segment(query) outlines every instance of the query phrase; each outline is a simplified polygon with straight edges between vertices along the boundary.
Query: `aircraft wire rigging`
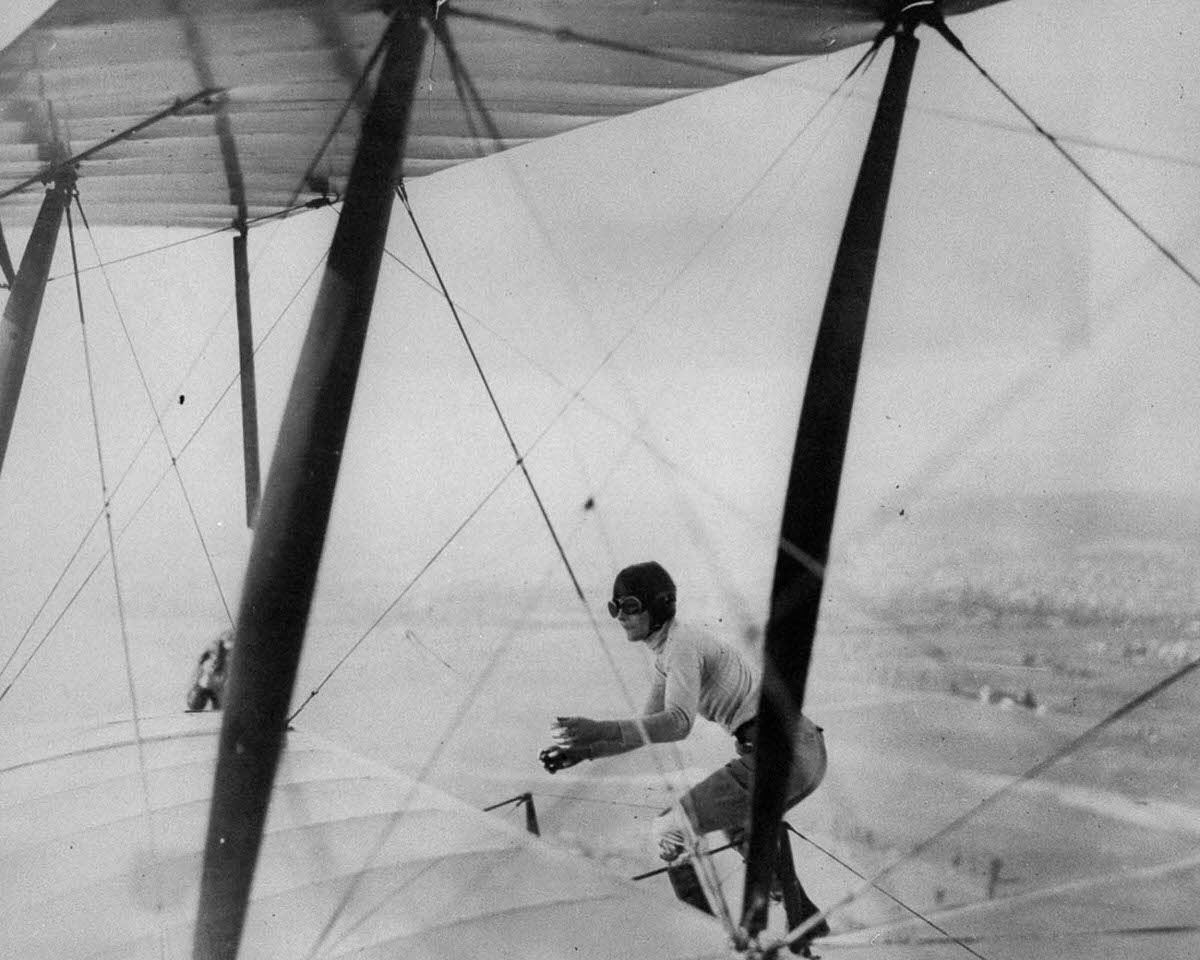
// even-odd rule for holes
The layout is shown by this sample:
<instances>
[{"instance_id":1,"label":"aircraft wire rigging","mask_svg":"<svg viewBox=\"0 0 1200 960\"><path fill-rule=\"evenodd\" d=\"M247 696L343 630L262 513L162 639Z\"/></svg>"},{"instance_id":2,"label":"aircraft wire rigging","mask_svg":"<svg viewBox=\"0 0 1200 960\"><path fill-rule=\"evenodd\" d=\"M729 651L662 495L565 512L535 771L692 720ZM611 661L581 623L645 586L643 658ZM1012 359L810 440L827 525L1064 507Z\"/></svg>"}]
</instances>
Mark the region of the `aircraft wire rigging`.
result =
<instances>
[{"instance_id":1,"label":"aircraft wire rigging","mask_svg":"<svg viewBox=\"0 0 1200 960\"><path fill-rule=\"evenodd\" d=\"M1181 258L1153 233L1064 146L1061 139L1044 127L1025 106L980 63L975 58L946 23L940 17L929 22L955 50L959 52L995 91L1016 110L1019 114L1094 190L1102 199L1195 287L1200 288L1200 277L1183 262Z\"/></svg>"},{"instance_id":2,"label":"aircraft wire rigging","mask_svg":"<svg viewBox=\"0 0 1200 960\"><path fill-rule=\"evenodd\" d=\"M343 101L338 113L294 189L286 206L293 206L306 186L313 182L317 169L330 145L342 126L351 108L357 101L364 88L368 78L380 61L388 47L394 27L404 11L404 4L396 4L385 29L381 31L379 40L361 69L354 85Z\"/></svg>"},{"instance_id":3,"label":"aircraft wire rigging","mask_svg":"<svg viewBox=\"0 0 1200 960\"><path fill-rule=\"evenodd\" d=\"M1106 190L1097 183L1094 180L1088 173L1078 166L1078 165L1070 156L1065 154L1060 147L1056 138L1049 134L1034 121L1030 121L1034 123L1035 128L1039 134L1049 139L1052 144L1058 149L1066 155L1068 160L1073 163L1071 164L1076 167L1089 181L1095 187L1104 195L1106 199L1116 207L1120 213L1128 219L1134 226L1138 228L1141 233L1145 236L1169 259L1178 267L1184 271L1193 282L1196 282L1196 279L1176 258L1152 237L1125 211L1116 202ZM520 455L516 448L515 442L513 442L511 435L508 430L505 424L505 430L506 434L508 434L510 442L514 449L514 453L516 454L516 465L520 466L524 472L524 457ZM109 515L110 537L111 539L111 515ZM468 347L471 351L474 358L474 350L470 348L469 340L468 342ZM534 497L539 499L536 490L534 490ZM497 412L501 417L503 423L503 416L497 408ZM108 503L107 496L105 499L106 508L107 510ZM456 316L456 320L459 324L461 331L461 320L460 322ZM78 275L78 266L76 263L76 275ZM80 207L80 211L81 217L83 214L82 207ZM311 206L313 202L311 201L305 206ZM488 390L490 396L491 394L490 386ZM174 464L174 455L172 455L172 461ZM494 406L495 404L494 395L493 398L492 396ZM483 374L482 369L480 371L481 377ZM543 507L543 516L545 516L545 512ZM868 55L873 56L873 51ZM139 372L141 372L140 364L139 366ZM78 196L75 197L78 203ZM478 362L476 357L476 362L478 367ZM159 425L161 430L161 420ZM866 54L863 59L866 60ZM449 303L449 298L447 295L447 299ZM557 537L555 534L555 538L557 542ZM1017 109L1021 109L1019 105ZM126 331L127 337L129 333ZM532 484L532 480L530 479L530 483ZM463 331L464 335L465 338L465 331ZM575 579L572 575L572 579L575 580ZM1187 672L1186 669L1182 672ZM70 229L70 222L68 225ZM115 552L113 555L115 559ZM1024 113L1023 109L1022 111L1023 115ZM86 217L84 221L86 223ZM436 271L436 265L435 267L435 273ZM143 376L143 382L144 380L144 374ZM194 518L194 512L193 514L193 520ZM554 532L552 529L552 535ZM1111 719L1115 719L1115 715L1114 717ZM709 852L715 852L714 850ZM423 237L422 242L424 243ZM989 76L989 80L991 79ZM411 216L411 209L410 214ZM414 225L415 227L415 220ZM81 308L82 310L82 303ZM156 418L157 420L157 413ZM186 498L186 491L185 496ZM407 201L406 204L407 207ZM427 251L428 254L428 248ZM81 319L82 322L82 316ZM486 377L485 380L486 383Z\"/></svg>"},{"instance_id":4,"label":"aircraft wire rigging","mask_svg":"<svg viewBox=\"0 0 1200 960\"><path fill-rule=\"evenodd\" d=\"M1075 940L1095 940L1125 938L1136 936L1179 936L1190 935L1200 932L1200 924L1166 924L1160 925L1091 929L1081 930L1073 928L1068 935ZM906 939L903 945L912 947L935 946L947 943L957 943L961 945L968 943L992 943L1031 938L1029 934L987 935L977 935L961 939L951 938L926 937Z\"/></svg>"},{"instance_id":5,"label":"aircraft wire rigging","mask_svg":"<svg viewBox=\"0 0 1200 960\"><path fill-rule=\"evenodd\" d=\"M362 645L417 584L498 492L517 468L513 465L493 486L409 580L401 590L328 671L321 681L314 686L306 697L288 718L288 723L292 723L307 706L323 689L333 676ZM410 630L406 637L444 665L453 673L458 674L458 670L419 641Z\"/></svg>"},{"instance_id":6,"label":"aircraft wire rigging","mask_svg":"<svg viewBox=\"0 0 1200 960\"><path fill-rule=\"evenodd\" d=\"M97 402L94 368L81 281L78 272L78 252L70 202L65 205L66 222L72 263L76 268L74 284L80 329L81 347L86 375L98 471L97 475L102 500L122 654L135 743L141 793L141 818L152 859L157 862L159 858L159 845L153 817L146 743L141 724L141 714L134 671L127 616L112 516L104 458L103 434ZM153 885L156 916L160 946L166 943L165 909L162 879L156 870ZM69 185L57 184L58 189L64 187L78 199L74 177L70 177Z\"/></svg>"},{"instance_id":7,"label":"aircraft wire rigging","mask_svg":"<svg viewBox=\"0 0 1200 960\"><path fill-rule=\"evenodd\" d=\"M970 946L964 938L959 938L946 930L930 917L919 911L869 878L850 864L794 827L791 823L783 821L787 830L807 843L826 857L856 877L912 915L942 935L943 940L936 941L954 943L979 960L988 959Z\"/></svg>"},{"instance_id":8,"label":"aircraft wire rigging","mask_svg":"<svg viewBox=\"0 0 1200 960\"><path fill-rule=\"evenodd\" d=\"M79 271L81 275L128 262L228 233L239 228L231 222L229 225L215 228L181 239L161 244L118 257L101 261L93 265L82 266ZM272 212L249 218L244 222L247 228L277 220L285 219L301 212L335 206L341 202L341 195L334 193L327 193L301 203L288 206ZM48 284L68 278L69 274L60 274L48 278Z\"/></svg>"},{"instance_id":9,"label":"aircraft wire rigging","mask_svg":"<svg viewBox=\"0 0 1200 960\"><path fill-rule=\"evenodd\" d=\"M633 697L611 654L557 530L548 513L489 381L418 222L402 180L395 189L411 220L414 230L424 250L455 323L478 373L514 456L515 467L520 469L556 548L557 555L565 568L576 594L587 616L624 699L633 708ZM481 686L499 661L499 656L515 636L515 632L496 649L465 702L468 707L474 700ZM710 874L706 879L707 886L711 889L719 906L722 919L730 935L734 930L732 916L720 890L719 881ZM653 760L669 793L675 789L656 754ZM676 767L682 768L683 760L675 744L672 751ZM694 850L699 850L701 839L692 832L690 843ZM465 708L451 725L451 734L465 716ZM314 946L314 951L320 948L328 933L329 927ZM376 854L372 854L365 863L364 871ZM449 739L448 732L441 741L444 745ZM339 915L347 901L336 911ZM440 751L435 751L431 764Z\"/></svg>"},{"instance_id":10,"label":"aircraft wire rigging","mask_svg":"<svg viewBox=\"0 0 1200 960\"><path fill-rule=\"evenodd\" d=\"M178 465L178 457L172 446L161 415L154 402L154 396L108 271L102 269L101 274L104 280L117 318L146 399L149 408L153 415L156 427L169 458L171 469L174 473L182 496L228 623L233 626L234 620L225 591L221 584L210 549L194 505ZM94 249L98 253L98 246L82 205L77 189L74 198L83 224ZM76 284L82 308L82 291L77 278Z\"/></svg>"},{"instance_id":11,"label":"aircraft wire rigging","mask_svg":"<svg viewBox=\"0 0 1200 960\"><path fill-rule=\"evenodd\" d=\"M402 180L396 185L396 192L405 209L437 280L448 308L480 379L523 477L552 540L560 560L604 654L623 697L631 709L636 709L633 697L613 658L582 585L571 562L559 533L546 507L525 461L525 457L517 443L472 342L421 228ZM634 720L639 732L647 743L650 739L639 716ZM677 766L682 767L682 758L677 748L672 750ZM665 769L660 765L659 773L669 785Z\"/></svg>"},{"instance_id":12,"label":"aircraft wire rigging","mask_svg":"<svg viewBox=\"0 0 1200 960\"><path fill-rule=\"evenodd\" d=\"M422 231L401 180L394 189L405 208L436 277L451 314L479 375L513 453L515 462L497 488L519 467L556 545L558 561L544 571L543 586L559 563L565 566L575 592L580 600L622 695L633 710L633 697L612 656L557 531L548 514L505 417ZM493 650L462 701L459 710L443 730L437 746L430 754L415 780L409 798L403 801L380 834L373 849L367 853L325 926L318 934L306 957L311 958L321 950L349 904L356 890L405 813L412 794L438 761L519 631L519 625L515 625L507 636ZM731 913L710 864L705 861L700 872L711 895L710 901L717 903L725 930L732 936L735 930ZM656 753L653 759L665 788L672 795L677 791ZM703 841L692 830L688 839L690 848L697 853ZM671 750L676 767L682 769L683 757L674 743ZM545 596L545 590L538 590L538 596Z\"/></svg>"},{"instance_id":13,"label":"aircraft wire rigging","mask_svg":"<svg viewBox=\"0 0 1200 960\"><path fill-rule=\"evenodd\" d=\"M508 16L474 10L463 10L450 6L449 16L551 39L566 44L590 47L601 50L639 56L655 62L670 63L722 73L737 79L747 79L754 75L752 71L677 52L669 52L661 49L611 40L568 28L560 28Z\"/></svg>"},{"instance_id":14,"label":"aircraft wire rigging","mask_svg":"<svg viewBox=\"0 0 1200 960\"><path fill-rule=\"evenodd\" d=\"M827 907L822 913L827 916L851 903L901 866L918 858L946 837L957 831L1026 783L1038 778L1048 770L1095 739L1099 733L1153 699L1200 668L1200 660L1194 660L1183 665L1113 710L1068 742L978 802L938 830L903 853L899 854L839 900ZM786 945L794 942L804 932L802 927L783 938Z\"/></svg>"},{"instance_id":15,"label":"aircraft wire rigging","mask_svg":"<svg viewBox=\"0 0 1200 960\"><path fill-rule=\"evenodd\" d=\"M84 161L102 152L112 146L137 134L162 120L180 113L189 107L199 102L207 106L224 93L222 89L212 88L203 90L189 98L179 98L169 107L152 115L124 130L77 154L50 166L37 175L4 191L0 199L21 191L38 182L48 182L59 177L68 176L74 180L77 169ZM4 663L0 668L0 675L6 670L22 646L68 573L103 514L98 512L76 549L62 570L28 625ZM73 276L77 284L82 273L98 269L103 270L109 265L126 261L231 230L235 224L178 241L109 261L104 261L97 253L98 264L88 267L81 267L77 262L73 264ZM242 221L245 227L262 222L286 217L297 211L312 209L333 205L341 199L336 194L331 196L326 188L324 195L309 200L302 204L286 207L281 210ZM88 574L79 588L71 598L50 629L38 644L30 656L0 693L0 701L7 694L16 680L29 664L53 631L55 627L97 570L103 557ZM126 469L113 488L112 496L115 496L152 437L154 432L152 427L146 434ZM79 198L77 189L73 194L86 227L87 223ZM218 590L221 594L221 601L229 617L228 605L218 582ZM149 500L148 496L134 513L135 517ZM165 471L152 489L156 491L165 476ZM199 427L185 444L184 450L199 432ZM64 278L65 275L48 278L48 282L53 282ZM161 419L158 411L153 405L156 420ZM171 458L173 465L178 457L173 454ZM236 377L225 393L238 381ZM7 260L7 246L2 249ZM106 274L105 278L111 291L111 285ZM190 375L191 366L183 379ZM92 231L87 227L89 236Z\"/></svg>"},{"instance_id":16,"label":"aircraft wire rigging","mask_svg":"<svg viewBox=\"0 0 1200 960\"><path fill-rule=\"evenodd\" d=\"M103 510L99 510L68 559L0 670L0 676L6 670L22 647L84 549L88 540L104 515ZM1 703L17 681L32 663L107 558L106 551L93 564L35 646L0 692ZM254 349L256 355L280 326L304 290L309 285L326 258L324 252L314 264L307 276L264 333ZM186 453L238 382L241 371L235 373L172 459L176 461ZM117 534L118 542L135 522L170 474L173 465L168 464L159 474L139 504L133 509ZM146 432L122 474L113 487L109 499L115 499L155 434L156 427L151 427Z\"/></svg>"},{"instance_id":17,"label":"aircraft wire rigging","mask_svg":"<svg viewBox=\"0 0 1200 960\"><path fill-rule=\"evenodd\" d=\"M455 714L443 728L435 746L413 779L411 786L379 833L371 850L366 853L358 870L351 878L323 930L319 934L303 960L312 960L325 944L359 887L402 819L407 815L410 802L440 759L511 645L519 634L521 627L518 623L513 625L504 638L492 650L461 701ZM558 559L547 565L537 585L534 596L543 597L547 595L546 585L558 568ZM660 765L660 772L665 786L670 793L675 788ZM340 934L343 940L352 933L354 924ZM384 897L370 913L381 908L390 894Z\"/></svg>"},{"instance_id":18,"label":"aircraft wire rigging","mask_svg":"<svg viewBox=\"0 0 1200 960\"><path fill-rule=\"evenodd\" d=\"M1138 159L1147 160L1178 166L1200 169L1200 160L1178 155L1133 147L1101 139L1085 137L1060 131L1052 135L1058 142ZM912 113L952 121L970 126L1033 137L1040 136L1040 132L1025 123L1007 122L925 104L910 104L905 108ZM820 94L823 89L798 83L796 85Z\"/></svg>"},{"instance_id":19,"label":"aircraft wire rigging","mask_svg":"<svg viewBox=\"0 0 1200 960\"><path fill-rule=\"evenodd\" d=\"M515 462L495 485L469 512L452 533L434 552L384 609L334 665L289 718L289 724L326 685L332 677L376 630L388 615L418 583L436 561L457 539L476 516L518 468ZM578 389L525 449L524 459L545 439L577 399L595 413L628 433L658 461L675 475L685 477L698 484L705 493L754 526L763 526L765 522L749 515L736 504L707 485L703 479L690 473L660 450L637 430L593 402ZM475 322L556 384L566 390L572 389L552 371L520 350L509 340L471 312L456 304L459 311L471 317ZM440 293L439 288L409 264L388 249L387 255L419 282ZM418 642L414 635L411 639L455 673L454 668Z\"/></svg>"},{"instance_id":20,"label":"aircraft wire rigging","mask_svg":"<svg viewBox=\"0 0 1200 960\"><path fill-rule=\"evenodd\" d=\"M857 899L869 887L873 887L902 864L916 858L946 836L958 829L1022 784L1034 779L1094 738L1099 732L1166 689L1200 666L1200 661L1193 661L1176 671L1111 712L1083 733L968 810L935 833L889 863L858 887L786 935L777 946L790 946L798 941L816 922ZM972 64L981 74L1068 162L1125 220L1196 286L1200 286L1200 281L1177 256L1152 234L1048 131L972 57L935 9L925 20ZM878 37L871 53L881 41Z\"/></svg>"},{"instance_id":21,"label":"aircraft wire rigging","mask_svg":"<svg viewBox=\"0 0 1200 960\"><path fill-rule=\"evenodd\" d=\"M524 451L527 458L576 401L592 413L619 430L641 446L662 466L672 473L693 483L711 499L750 526L766 531L773 521L752 515L745 508L711 485L705 478L690 470L666 453L634 425L592 400L583 390L598 371L578 388L570 386L550 368L525 352L520 347L477 314L456 301L459 312L468 317L500 343L555 385L571 395ZM435 284L390 250L385 250L385 254L417 281L433 291L441 293ZM777 537L778 531L770 530L769 537Z\"/></svg>"},{"instance_id":22,"label":"aircraft wire rigging","mask_svg":"<svg viewBox=\"0 0 1200 960\"><path fill-rule=\"evenodd\" d=\"M485 499L460 526L450 538L425 565L413 580L339 661L290 718L289 723L303 709L328 681L337 670L361 644L431 565L458 535L470 520L505 481L518 466L523 472L546 523L550 525L550 531L561 558L566 565L577 595L591 618L590 608L563 548L562 543L547 514L539 494L525 465L525 459L528 453L522 454L515 441L463 323L456 303L446 287L440 271L422 232L402 181L396 185L396 192L407 212L437 280L440 291L448 306L473 362L482 380L490 401L499 419L514 456L514 466ZM802 134L808 130L828 104L836 98L845 84L873 57L869 51L861 57L838 87L826 99L814 114L751 188L726 217L721 226L730 219L751 193L759 187L769 172L792 147ZM706 873L707 884L714 893L713 899L719 904L727 930L733 934L734 926L728 905L721 890L720 882L713 876L708 858L700 847L699 838L693 838L693 854L702 865L702 872ZM573 398L537 439L545 435L575 399L582 395L583 386L575 391ZM432 287L433 286L411 267L392 255L396 260L418 279ZM587 381L591 381L616 352L615 346ZM465 85L470 89L475 90L468 80L456 82L461 98ZM495 127L488 116L485 108L480 102L479 109L495 133ZM447 58L453 65L458 63L457 57L452 54ZM696 258L695 255L678 275L682 275ZM620 676L612 663L615 676L623 686ZM599 637L600 631L593 619L593 627ZM707 244L720 228L719 226L704 244ZM651 308L647 308L642 318L648 316ZM632 700L629 693L625 690L626 699ZM605 653L611 657L605 646ZM460 74L455 70L456 79ZM658 299L663 295L661 290Z\"/></svg>"}]
</instances>

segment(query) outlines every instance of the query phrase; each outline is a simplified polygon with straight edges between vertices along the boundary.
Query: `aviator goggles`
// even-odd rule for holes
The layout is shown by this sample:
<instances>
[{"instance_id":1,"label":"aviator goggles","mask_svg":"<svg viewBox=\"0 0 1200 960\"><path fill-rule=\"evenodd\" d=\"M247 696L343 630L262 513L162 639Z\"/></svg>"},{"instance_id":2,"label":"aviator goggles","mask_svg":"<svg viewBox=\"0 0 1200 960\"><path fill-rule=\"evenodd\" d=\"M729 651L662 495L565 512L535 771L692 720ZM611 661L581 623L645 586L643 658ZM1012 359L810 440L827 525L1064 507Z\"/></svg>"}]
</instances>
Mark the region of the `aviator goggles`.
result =
<instances>
[{"instance_id":1,"label":"aviator goggles","mask_svg":"<svg viewBox=\"0 0 1200 960\"><path fill-rule=\"evenodd\" d=\"M620 612L628 616L635 616L641 613L645 609L640 599L635 596L626 596L621 598L608 601L607 607L611 617L616 618Z\"/></svg>"}]
</instances>

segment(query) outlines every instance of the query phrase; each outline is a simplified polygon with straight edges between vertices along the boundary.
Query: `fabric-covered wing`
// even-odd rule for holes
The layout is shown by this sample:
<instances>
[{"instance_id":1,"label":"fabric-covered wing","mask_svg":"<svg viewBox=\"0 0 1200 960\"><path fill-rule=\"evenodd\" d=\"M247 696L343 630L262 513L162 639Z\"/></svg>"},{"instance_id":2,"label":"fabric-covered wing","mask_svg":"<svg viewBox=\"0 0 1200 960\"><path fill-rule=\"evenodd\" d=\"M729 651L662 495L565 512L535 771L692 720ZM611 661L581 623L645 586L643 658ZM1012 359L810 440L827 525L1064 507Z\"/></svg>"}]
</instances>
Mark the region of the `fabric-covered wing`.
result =
<instances>
[{"instance_id":1,"label":"fabric-covered wing","mask_svg":"<svg viewBox=\"0 0 1200 960\"><path fill-rule=\"evenodd\" d=\"M319 956L428 958L479 955L626 959L639 954L661 958L725 956L725 936L715 921L628 881L620 880L495 818L375 765L293 733L280 768L240 957L271 958L304 956L321 939ZM127 722L57 739L28 736L25 756L0 762L0 907L5 955L35 958L190 956L220 715L196 714L143 723L144 776L137 743Z\"/></svg>"},{"instance_id":2,"label":"fabric-covered wing","mask_svg":"<svg viewBox=\"0 0 1200 960\"><path fill-rule=\"evenodd\" d=\"M361 81L386 22L378 4L331 0L61 0L0 55L0 222L27 224L42 192L35 185L4 197L13 188L206 90L215 92L92 154L78 168L85 209L93 223L215 227L267 215L344 185L367 89ZM867 41L877 33L883 0L451 0L438 6L441 36L426 47L422 101L415 113L403 173L409 177L771 69L796 59ZM946 13L970 10L999 0L947 0Z\"/></svg>"}]
</instances>

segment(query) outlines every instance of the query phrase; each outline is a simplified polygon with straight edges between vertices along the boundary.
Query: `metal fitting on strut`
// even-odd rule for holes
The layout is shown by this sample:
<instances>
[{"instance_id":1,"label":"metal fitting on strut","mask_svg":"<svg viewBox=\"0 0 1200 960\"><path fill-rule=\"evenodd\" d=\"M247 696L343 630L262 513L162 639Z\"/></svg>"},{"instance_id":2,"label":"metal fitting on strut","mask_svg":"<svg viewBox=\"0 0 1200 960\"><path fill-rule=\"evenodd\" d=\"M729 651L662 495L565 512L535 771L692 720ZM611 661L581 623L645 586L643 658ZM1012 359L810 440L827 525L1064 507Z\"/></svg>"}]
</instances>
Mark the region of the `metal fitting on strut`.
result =
<instances>
[{"instance_id":1,"label":"metal fitting on strut","mask_svg":"<svg viewBox=\"0 0 1200 960\"><path fill-rule=\"evenodd\" d=\"M890 6L887 22L892 32L902 29L910 33L919 25L925 23L936 27L943 19L941 8L941 0L893 0Z\"/></svg>"}]
</instances>

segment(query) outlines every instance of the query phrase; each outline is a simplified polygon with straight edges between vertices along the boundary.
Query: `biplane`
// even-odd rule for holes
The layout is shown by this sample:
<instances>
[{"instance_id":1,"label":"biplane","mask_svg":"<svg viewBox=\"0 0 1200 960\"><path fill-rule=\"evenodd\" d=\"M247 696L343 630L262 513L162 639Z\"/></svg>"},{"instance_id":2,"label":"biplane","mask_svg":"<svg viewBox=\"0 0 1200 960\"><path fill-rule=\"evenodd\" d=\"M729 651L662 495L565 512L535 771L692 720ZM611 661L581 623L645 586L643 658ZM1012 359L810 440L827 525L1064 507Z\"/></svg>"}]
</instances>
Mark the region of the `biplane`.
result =
<instances>
[{"instance_id":1,"label":"biplane","mask_svg":"<svg viewBox=\"0 0 1200 960\"><path fill-rule=\"evenodd\" d=\"M1102 95L1041 117L982 54L1019 48L1023 65L1064 55L1066 33L1140 35L1127 5L1068 6L987 0L352 2L326 0L58 0L33 16L0 50L0 263L8 289L0 346L0 489L8 515L1 711L10 711L0 767L5 952L24 957L776 956L801 942L771 903L790 715L802 708L828 720L844 771L796 815L861 862L804 847L836 935L814 946L831 957L1195 956L1196 862L1177 847L1200 829L1182 774L1133 785L1134 767L1046 786L1043 777L1154 695L1179 697L1192 668L1189 596L1152 619L1161 663L1137 661L1148 693L1087 721L984 688L973 665L933 694L889 662L913 635L880 614L881 589L904 563L951 555L932 524L913 534L927 492L1041 483L1040 462L1093 481L1145 476L1144 446L1112 440L1151 427L1154 451L1170 447L1192 389L1167 382L1160 351L1195 305L1195 163L1197 78L1182 4L1159 14L1153 63L1164 93L1104 62L1085 77ZM534 764L538 725L605 688L613 711L627 709L645 665L605 645L602 606L612 570L652 553L690 572L692 607L761 652L765 674L760 768L746 869L694 849L722 911L709 919L639 880L636 829L723 745L595 765L548 786ZM185 683L202 644L230 625L237 636L221 713L184 712ZM1084 614L974 591L970 609L1041 618L1051 645ZM1121 393L1123 419L1090 413L1115 356L1142 360L1141 394ZM1123 530L1104 509L1080 517L1051 497L1052 530ZM1000 650L1000 677L1056 668L1047 654ZM544 839L485 810L510 794L540 821ZM1108 428L1091 460L1061 438L1091 416ZM1191 460L1165 454L1154 493L1185 488ZM904 143L915 127L934 143L906 187ZM1116 637L1112 609L1097 601L1086 623ZM1132 315L1146 318L1145 344L1112 333ZM962 91L970 78L998 104L982 115ZM922 676L954 672L925 639ZM926 853L974 825L975 837L934 858ZM1056 175L1032 176L1033 152L1058 164ZM1172 148L1133 135L1170 127ZM1040 438L1009 456L1019 427ZM937 83L920 80L931 48ZM1038 429L1073 411L1059 434Z\"/></svg>"}]
</instances>

